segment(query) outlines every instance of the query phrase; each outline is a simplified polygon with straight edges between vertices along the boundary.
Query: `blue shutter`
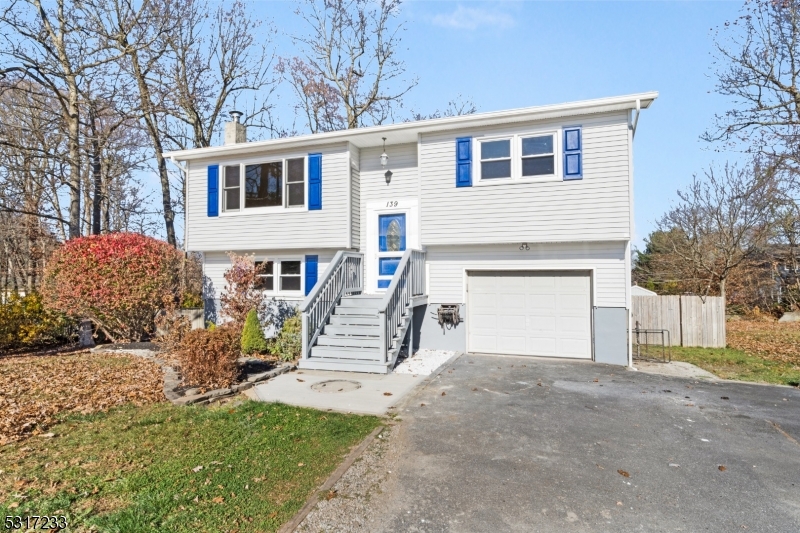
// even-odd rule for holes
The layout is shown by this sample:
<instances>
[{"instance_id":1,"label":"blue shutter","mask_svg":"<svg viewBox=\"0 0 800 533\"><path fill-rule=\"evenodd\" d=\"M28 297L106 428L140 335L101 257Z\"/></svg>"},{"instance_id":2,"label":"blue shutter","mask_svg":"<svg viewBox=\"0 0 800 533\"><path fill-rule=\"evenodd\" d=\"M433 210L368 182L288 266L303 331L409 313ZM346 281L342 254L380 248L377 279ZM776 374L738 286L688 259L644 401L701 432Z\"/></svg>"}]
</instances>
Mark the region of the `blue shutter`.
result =
<instances>
[{"instance_id":1,"label":"blue shutter","mask_svg":"<svg viewBox=\"0 0 800 533\"><path fill-rule=\"evenodd\" d=\"M308 202L308 210L322 210L322 154L315 153L308 155L308 181L309 185Z\"/></svg>"},{"instance_id":2,"label":"blue shutter","mask_svg":"<svg viewBox=\"0 0 800 533\"><path fill-rule=\"evenodd\" d=\"M318 255L305 255L305 295L309 294L317 282L318 278Z\"/></svg>"},{"instance_id":3,"label":"blue shutter","mask_svg":"<svg viewBox=\"0 0 800 533\"><path fill-rule=\"evenodd\" d=\"M472 141L471 137L456 138L456 187L472 187L472 175L471 171L472 165L472 156L471 151Z\"/></svg>"},{"instance_id":4,"label":"blue shutter","mask_svg":"<svg viewBox=\"0 0 800 533\"><path fill-rule=\"evenodd\" d=\"M570 128L564 130L564 180L578 180L582 179L582 149L581 128Z\"/></svg>"},{"instance_id":5,"label":"blue shutter","mask_svg":"<svg viewBox=\"0 0 800 533\"><path fill-rule=\"evenodd\" d=\"M219 213L219 165L210 165L207 169L207 217L216 217Z\"/></svg>"}]
</instances>

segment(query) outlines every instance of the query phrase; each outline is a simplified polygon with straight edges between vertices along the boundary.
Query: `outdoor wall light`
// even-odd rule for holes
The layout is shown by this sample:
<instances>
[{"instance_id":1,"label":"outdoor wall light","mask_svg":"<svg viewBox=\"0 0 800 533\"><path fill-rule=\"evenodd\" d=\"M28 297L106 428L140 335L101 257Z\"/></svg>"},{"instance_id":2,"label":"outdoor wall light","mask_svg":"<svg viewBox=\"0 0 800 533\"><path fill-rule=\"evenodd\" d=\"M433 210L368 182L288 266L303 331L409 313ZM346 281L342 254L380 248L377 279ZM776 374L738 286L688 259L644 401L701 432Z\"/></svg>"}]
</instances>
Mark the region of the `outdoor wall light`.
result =
<instances>
[{"instance_id":1,"label":"outdoor wall light","mask_svg":"<svg viewBox=\"0 0 800 533\"><path fill-rule=\"evenodd\" d=\"M387 170L384 176L385 176L386 184L389 185L392 177L392 173L391 170Z\"/></svg>"},{"instance_id":2,"label":"outdoor wall light","mask_svg":"<svg viewBox=\"0 0 800 533\"><path fill-rule=\"evenodd\" d=\"M530 249L527 243L522 243L519 248L519 250L530 250Z\"/></svg>"},{"instance_id":3,"label":"outdoor wall light","mask_svg":"<svg viewBox=\"0 0 800 533\"><path fill-rule=\"evenodd\" d=\"M384 136L383 139L383 152L381 156L380 157L380 161L383 168L385 168L388 164L388 155L386 154L385 145L386 138ZM389 179L390 178L387 178L387 184Z\"/></svg>"}]
</instances>

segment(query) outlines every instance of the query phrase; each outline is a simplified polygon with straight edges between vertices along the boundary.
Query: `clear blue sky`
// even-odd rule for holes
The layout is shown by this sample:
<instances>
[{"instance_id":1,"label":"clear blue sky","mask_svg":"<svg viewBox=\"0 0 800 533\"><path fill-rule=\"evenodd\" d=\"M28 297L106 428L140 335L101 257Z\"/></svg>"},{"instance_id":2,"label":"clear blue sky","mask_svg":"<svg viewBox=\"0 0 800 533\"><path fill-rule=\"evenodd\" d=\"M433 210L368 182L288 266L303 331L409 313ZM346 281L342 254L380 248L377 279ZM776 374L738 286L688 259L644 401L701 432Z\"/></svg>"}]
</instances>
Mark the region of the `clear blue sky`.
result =
<instances>
[{"instance_id":1,"label":"clear blue sky","mask_svg":"<svg viewBox=\"0 0 800 533\"><path fill-rule=\"evenodd\" d=\"M512 2L410 1L404 3L402 17L407 20L403 55L409 74L419 76L419 85L407 96L406 106L426 113L442 107L459 93L472 98L481 112L657 90L661 97L642 114L634 144L636 233L634 241L639 246L676 196L675 192L708 165L736 159L736 155L717 152L698 137L711 125L714 114L726 110L728 102L713 93L712 30L737 16L743 2L599 2L531 1ZM260 18L271 19L280 32L285 34L302 29L301 21L293 13L295 5L288 1L256 1L251 6ZM286 56L295 54L287 37L277 36L278 53ZM289 92L281 91L284 103Z\"/></svg>"}]
</instances>

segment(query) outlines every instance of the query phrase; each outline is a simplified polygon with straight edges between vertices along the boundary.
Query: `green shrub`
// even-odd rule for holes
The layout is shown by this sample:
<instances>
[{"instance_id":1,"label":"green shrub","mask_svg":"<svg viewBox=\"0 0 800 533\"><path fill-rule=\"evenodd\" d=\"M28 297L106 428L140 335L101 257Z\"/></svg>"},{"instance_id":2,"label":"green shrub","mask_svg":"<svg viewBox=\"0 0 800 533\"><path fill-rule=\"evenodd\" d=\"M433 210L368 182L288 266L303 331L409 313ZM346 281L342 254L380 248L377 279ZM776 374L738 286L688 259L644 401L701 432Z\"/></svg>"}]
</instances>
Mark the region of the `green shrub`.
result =
<instances>
[{"instance_id":1,"label":"green shrub","mask_svg":"<svg viewBox=\"0 0 800 533\"><path fill-rule=\"evenodd\" d=\"M11 294L5 303L0 303L0 349L7 349L38 346L66 342L70 340L76 329L76 322L67 318L64 314L45 308L41 294L31 293L23 297L16 294Z\"/></svg>"},{"instance_id":2,"label":"green shrub","mask_svg":"<svg viewBox=\"0 0 800 533\"><path fill-rule=\"evenodd\" d=\"M276 356L283 361L290 361L300 357L302 349L302 325L301 316L297 311L293 316L284 321L282 328L271 344L270 349L271 354Z\"/></svg>"},{"instance_id":3,"label":"green shrub","mask_svg":"<svg viewBox=\"0 0 800 533\"><path fill-rule=\"evenodd\" d=\"M241 337L241 348L243 353L247 355L255 353L264 353L267 349L267 341L264 335L262 327L259 320L257 311L253 309L247 314Z\"/></svg>"},{"instance_id":4,"label":"green shrub","mask_svg":"<svg viewBox=\"0 0 800 533\"><path fill-rule=\"evenodd\" d=\"M199 329L190 331L184 337L175 352L184 379L187 384L199 386L207 389L222 388L227 387L234 382L238 374L237 360L240 354L240 342L238 329L230 324L215 327L213 330Z\"/></svg>"}]
</instances>

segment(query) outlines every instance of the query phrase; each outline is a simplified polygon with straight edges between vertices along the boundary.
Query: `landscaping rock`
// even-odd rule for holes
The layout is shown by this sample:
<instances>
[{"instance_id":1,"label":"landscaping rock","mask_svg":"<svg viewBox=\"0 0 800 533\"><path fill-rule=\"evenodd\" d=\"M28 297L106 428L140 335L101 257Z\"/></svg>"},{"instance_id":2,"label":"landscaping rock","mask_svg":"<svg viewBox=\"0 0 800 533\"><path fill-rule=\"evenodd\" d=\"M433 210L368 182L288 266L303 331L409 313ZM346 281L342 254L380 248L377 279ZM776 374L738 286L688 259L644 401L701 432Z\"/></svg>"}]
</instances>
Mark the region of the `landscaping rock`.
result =
<instances>
[{"instance_id":1,"label":"landscaping rock","mask_svg":"<svg viewBox=\"0 0 800 533\"><path fill-rule=\"evenodd\" d=\"M799 322L800 320L800 312L787 312L789 313L784 313L784 315L777 321L780 322Z\"/></svg>"}]
</instances>

